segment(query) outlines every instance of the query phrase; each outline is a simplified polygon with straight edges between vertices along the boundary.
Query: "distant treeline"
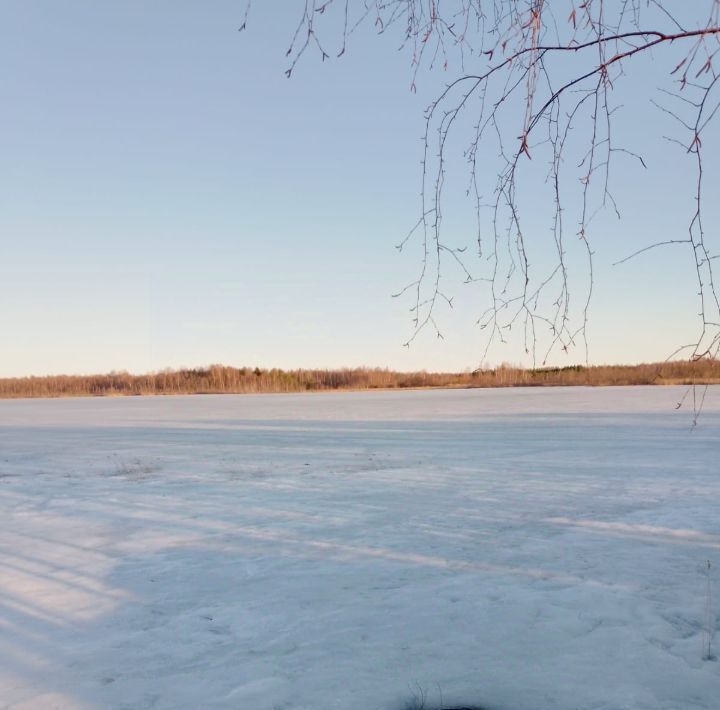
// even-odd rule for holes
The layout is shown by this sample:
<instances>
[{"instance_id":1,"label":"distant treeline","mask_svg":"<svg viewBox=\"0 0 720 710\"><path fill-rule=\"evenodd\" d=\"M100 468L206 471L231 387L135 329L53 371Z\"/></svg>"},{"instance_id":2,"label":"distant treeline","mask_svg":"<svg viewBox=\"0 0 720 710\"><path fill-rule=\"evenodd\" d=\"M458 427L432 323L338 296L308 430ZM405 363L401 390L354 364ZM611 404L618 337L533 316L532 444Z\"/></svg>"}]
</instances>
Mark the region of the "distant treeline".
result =
<instances>
[{"instance_id":1,"label":"distant treeline","mask_svg":"<svg viewBox=\"0 0 720 710\"><path fill-rule=\"evenodd\" d=\"M441 387L586 386L647 385L720 383L720 360L702 360L694 362L680 361L629 366L574 366L558 368L525 369L506 365L497 368L464 373L395 372L385 369L360 368L335 370L294 370L237 368L215 365L205 368L170 370L136 376L125 372L113 372L105 375L32 377L0 379L0 398L83 396L270 393L334 390L352 390Z\"/></svg>"}]
</instances>

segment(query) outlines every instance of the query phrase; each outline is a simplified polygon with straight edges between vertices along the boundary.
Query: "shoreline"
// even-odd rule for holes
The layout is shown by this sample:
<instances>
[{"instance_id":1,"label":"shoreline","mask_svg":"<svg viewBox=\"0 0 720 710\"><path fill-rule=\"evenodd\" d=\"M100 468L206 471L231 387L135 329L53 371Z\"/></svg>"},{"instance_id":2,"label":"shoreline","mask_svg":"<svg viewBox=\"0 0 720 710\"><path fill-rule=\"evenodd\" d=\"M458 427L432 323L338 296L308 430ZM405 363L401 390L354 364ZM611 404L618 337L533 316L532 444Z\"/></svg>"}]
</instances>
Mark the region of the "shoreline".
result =
<instances>
[{"instance_id":1,"label":"shoreline","mask_svg":"<svg viewBox=\"0 0 720 710\"><path fill-rule=\"evenodd\" d=\"M299 389L255 391L227 391L145 392L62 393L52 394L20 394L16 396L0 394L0 401L78 399L112 399L194 397L204 396L213 397L236 396L308 395L351 393L424 391L521 389L588 388L597 389L601 388L668 387L711 387L720 385L720 379L709 378L691 382L680 380L665 380L653 382L590 383L584 382L519 383L488 385L457 384L416 386L360 387L345 387L299 390Z\"/></svg>"}]
</instances>

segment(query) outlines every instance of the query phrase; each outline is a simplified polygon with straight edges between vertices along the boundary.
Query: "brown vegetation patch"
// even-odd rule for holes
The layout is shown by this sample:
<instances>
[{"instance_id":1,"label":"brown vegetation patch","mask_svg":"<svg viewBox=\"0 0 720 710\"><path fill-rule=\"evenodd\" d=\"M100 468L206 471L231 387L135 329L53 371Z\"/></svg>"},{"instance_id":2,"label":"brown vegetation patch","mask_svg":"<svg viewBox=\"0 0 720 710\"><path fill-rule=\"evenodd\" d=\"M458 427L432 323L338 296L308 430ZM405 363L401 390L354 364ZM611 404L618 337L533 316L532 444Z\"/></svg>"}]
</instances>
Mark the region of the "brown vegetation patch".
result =
<instances>
[{"instance_id":1,"label":"brown vegetation patch","mask_svg":"<svg viewBox=\"0 0 720 710\"><path fill-rule=\"evenodd\" d=\"M310 391L418 388L549 386L596 386L698 384L720 384L720 360L703 359L696 361L678 361L627 366L574 366L555 368L526 369L504 365L497 368L463 373L397 372L385 369L360 368L333 370L291 370L227 367L219 365L203 368L172 370L140 375L118 372L101 375L29 377L0 379L0 398L198 394L286 393Z\"/></svg>"}]
</instances>

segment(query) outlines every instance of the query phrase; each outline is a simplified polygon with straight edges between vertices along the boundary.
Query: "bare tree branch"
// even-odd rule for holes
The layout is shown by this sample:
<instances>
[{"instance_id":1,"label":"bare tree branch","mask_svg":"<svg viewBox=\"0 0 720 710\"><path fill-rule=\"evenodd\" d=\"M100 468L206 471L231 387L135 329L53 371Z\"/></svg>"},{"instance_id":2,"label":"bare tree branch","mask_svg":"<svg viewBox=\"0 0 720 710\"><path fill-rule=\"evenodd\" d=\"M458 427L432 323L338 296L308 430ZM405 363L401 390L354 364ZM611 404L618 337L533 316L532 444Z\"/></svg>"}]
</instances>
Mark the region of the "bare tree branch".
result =
<instances>
[{"instance_id":1,"label":"bare tree branch","mask_svg":"<svg viewBox=\"0 0 720 710\"><path fill-rule=\"evenodd\" d=\"M656 70L662 103L651 87L647 98L678 126L678 134L665 137L694 160L695 184L690 187L696 207L688 217L687 236L666 239L641 247L614 263L617 267L660 246L681 245L692 253L699 304L699 331L690 358L716 358L720 352L720 309L706 227L703 218L704 166L703 139L720 111L716 63L720 55L720 0L704 0L683 6L651 0L444 0L374 0L302 0L300 17L288 51L290 76L305 53L314 48L323 60L331 55L319 36L335 37L338 57L345 53L353 31L370 22L379 34L395 33L410 56L411 90L416 92L421 70L448 69L457 61L460 70L428 105L422 142L420 218L397 247L399 251L416 244L420 254L419 274L395 296L410 296L413 327L408 346L426 327L441 335L435 311L442 305L453 306L444 282L453 277L487 287L488 306L477 320L488 335L483 359L494 341L504 342L513 328L518 329L532 362L544 363L559 349L566 352L581 345L588 359L587 329L595 276L591 234L596 217L603 209L620 218L620 209L612 191L614 166L618 158L648 167L640 152L616 142L617 103L615 90L641 56L667 56L667 67ZM473 258L445 228L446 191L453 182L459 156L468 170L466 194L471 200L476 226L473 239L478 248ZM541 186L553 197L548 244L529 207ZM538 264L537 253L553 255L553 264ZM584 254L579 267L575 252Z\"/></svg>"}]
</instances>

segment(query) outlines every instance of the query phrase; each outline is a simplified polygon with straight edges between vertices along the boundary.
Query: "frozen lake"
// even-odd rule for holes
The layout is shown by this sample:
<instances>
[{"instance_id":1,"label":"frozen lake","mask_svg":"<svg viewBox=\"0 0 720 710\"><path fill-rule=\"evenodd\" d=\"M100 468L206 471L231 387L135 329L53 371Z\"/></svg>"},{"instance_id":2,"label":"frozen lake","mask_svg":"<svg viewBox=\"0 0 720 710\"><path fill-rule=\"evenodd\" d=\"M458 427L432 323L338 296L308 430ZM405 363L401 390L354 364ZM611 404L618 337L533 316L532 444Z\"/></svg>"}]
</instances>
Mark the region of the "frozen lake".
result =
<instances>
[{"instance_id":1,"label":"frozen lake","mask_svg":"<svg viewBox=\"0 0 720 710\"><path fill-rule=\"evenodd\" d=\"M0 401L0 708L65 709L400 710L414 695L427 697L428 706L477 705L490 710L667 710L720 707L720 661L703 658L720 610L720 388L711 389L698 428L690 431L691 413L673 408L685 389L637 387L350 393L299 395ZM710 647L720 656L720 632Z\"/></svg>"}]
</instances>

